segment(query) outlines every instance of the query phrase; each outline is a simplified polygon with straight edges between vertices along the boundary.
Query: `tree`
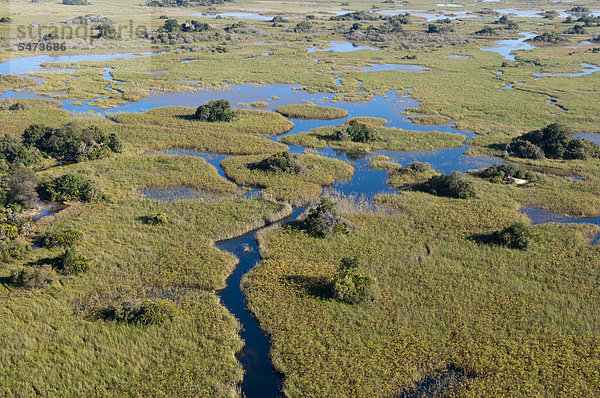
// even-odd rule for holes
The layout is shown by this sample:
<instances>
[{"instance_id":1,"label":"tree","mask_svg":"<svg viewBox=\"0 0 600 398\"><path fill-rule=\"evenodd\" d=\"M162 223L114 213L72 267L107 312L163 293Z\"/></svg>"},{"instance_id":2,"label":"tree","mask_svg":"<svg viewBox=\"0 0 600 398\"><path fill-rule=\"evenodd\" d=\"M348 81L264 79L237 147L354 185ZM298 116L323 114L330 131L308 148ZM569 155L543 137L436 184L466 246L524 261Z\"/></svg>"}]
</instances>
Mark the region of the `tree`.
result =
<instances>
[{"instance_id":1,"label":"tree","mask_svg":"<svg viewBox=\"0 0 600 398\"><path fill-rule=\"evenodd\" d=\"M273 172L301 173L307 169L300 156L296 154L292 154L288 151L283 152L274 154L258 162L249 165L249 168Z\"/></svg>"},{"instance_id":2,"label":"tree","mask_svg":"<svg viewBox=\"0 0 600 398\"><path fill-rule=\"evenodd\" d=\"M26 209L33 208L39 200L36 191L36 177L34 172L30 169L19 164L5 177L6 193L5 204L11 204L16 203Z\"/></svg>"},{"instance_id":3,"label":"tree","mask_svg":"<svg viewBox=\"0 0 600 398\"><path fill-rule=\"evenodd\" d=\"M369 276L363 275L359 272L360 265L357 258L344 258L341 262L338 272L332 280L332 291L334 299L341 302L349 304L357 304L373 296L372 287L376 281Z\"/></svg>"},{"instance_id":4,"label":"tree","mask_svg":"<svg viewBox=\"0 0 600 398\"><path fill-rule=\"evenodd\" d=\"M195 118L201 121L208 122L229 122L233 120L235 116L234 112L231 110L229 101L222 99L215 101L210 101L207 103L198 107L195 113Z\"/></svg>"},{"instance_id":5,"label":"tree","mask_svg":"<svg viewBox=\"0 0 600 398\"><path fill-rule=\"evenodd\" d=\"M497 244L510 248L523 250L527 248L530 241L531 233L528 225L522 222L518 222L497 232L492 235L492 241Z\"/></svg>"},{"instance_id":6,"label":"tree","mask_svg":"<svg viewBox=\"0 0 600 398\"><path fill-rule=\"evenodd\" d=\"M337 233L350 233L352 229L351 224L337 213L336 204L327 198L322 197L319 204L308 212L307 217L300 222L300 226L311 236L319 238L323 238L331 236Z\"/></svg>"},{"instance_id":7,"label":"tree","mask_svg":"<svg viewBox=\"0 0 600 398\"><path fill-rule=\"evenodd\" d=\"M85 257L81 255L77 255L75 246L70 248L66 249L64 253L60 258L58 265L59 271L64 274L69 275L76 275L88 271L91 267L90 260Z\"/></svg>"},{"instance_id":8,"label":"tree","mask_svg":"<svg viewBox=\"0 0 600 398\"><path fill-rule=\"evenodd\" d=\"M374 141L377 137L377 132L372 128L367 125L356 120L351 120L345 128L339 129L334 132L334 138L339 141L351 141L355 142L366 143Z\"/></svg>"},{"instance_id":9,"label":"tree","mask_svg":"<svg viewBox=\"0 0 600 398\"><path fill-rule=\"evenodd\" d=\"M44 243L46 247L51 248L57 247L64 248L65 250L73 246L80 241L82 235L79 231L72 229L68 229L61 232L48 234L45 238Z\"/></svg>"},{"instance_id":10,"label":"tree","mask_svg":"<svg viewBox=\"0 0 600 398\"><path fill-rule=\"evenodd\" d=\"M82 201L86 202L95 201L101 199L102 195L91 180L85 178L78 174L66 174L51 180L44 181L38 185L37 190L42 199L54 201Z\"/></svg>"},{"instance_id":11,"label":"tree","mask_svg":"<svg viewBox=\"0 0 600 398\"><path fill-rule=\"evenodd\" d=\"M470 180L461 173L456 171L449 175L438 175L432 176L426 183L422 184L425 191L435 195L463 199L474 198L476 195Z\"/></svg>"}]
</instances>

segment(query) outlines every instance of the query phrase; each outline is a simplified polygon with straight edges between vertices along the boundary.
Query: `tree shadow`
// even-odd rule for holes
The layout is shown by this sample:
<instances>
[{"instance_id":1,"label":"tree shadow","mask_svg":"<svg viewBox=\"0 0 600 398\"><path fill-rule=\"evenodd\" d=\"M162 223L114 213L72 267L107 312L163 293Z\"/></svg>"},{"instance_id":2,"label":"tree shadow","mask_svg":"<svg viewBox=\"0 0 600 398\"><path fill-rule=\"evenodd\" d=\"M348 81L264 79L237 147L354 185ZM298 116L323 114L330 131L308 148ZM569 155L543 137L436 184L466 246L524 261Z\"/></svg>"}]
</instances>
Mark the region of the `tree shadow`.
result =
<instances>
[{"instance_id":1,"label":"tree shadow","mask_svg":"<svg viewBox=\"0 0 600 398\"><path fill-rule=\"evenodd\" d=\"M197 119L194 114L186 114L182 115L175 115L175 118L191 121L193 121L197 120Z\"/></svg>"},{"instance_id":2,"label":"tree shadow","mask_svg":"<svg viewBox=\"0 0 600 398\"><path fill-rule=\"evenodd\" d=\"M403 398L440 397L450 395L453 389L457 388L462 384L475 377L475 375L452 365L443 372L434 376L429 377L420 382L412 388L404 390L398 397Z\"/></svg>"},{"instance_id":3,"label":"tree shadow","mask_svg":"<svg viewBox=\"0 0 600 398\"><path fill-rule=\"evenodd\" d=\"M331 282L327 278L323 277L319 277L300 275L293 275L288 277L287 275L286 280L293 283L298 289L304 291L307 295L325 300L333 298L331 291Z\"/></svg>"}]
</instances>

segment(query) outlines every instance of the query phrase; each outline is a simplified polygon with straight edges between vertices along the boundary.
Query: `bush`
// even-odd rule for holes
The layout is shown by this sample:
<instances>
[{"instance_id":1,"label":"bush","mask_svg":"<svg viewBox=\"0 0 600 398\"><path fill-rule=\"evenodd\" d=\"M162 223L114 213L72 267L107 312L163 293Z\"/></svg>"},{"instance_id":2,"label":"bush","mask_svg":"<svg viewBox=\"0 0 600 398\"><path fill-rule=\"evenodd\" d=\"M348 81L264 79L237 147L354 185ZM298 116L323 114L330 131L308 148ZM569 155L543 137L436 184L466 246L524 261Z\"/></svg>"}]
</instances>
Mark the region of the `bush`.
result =
<instances>
[{"instance_id":1,"label":"bush","mask_svg":"<svg viewBox=\"0 0 600 398\"><path fill-rule=\"evenodd\" d=\"M600 158L600 147L596 144L587 139L583 138L574 138L569 141L564 156L565 159L580 159L584 160L590 158Z\"/></svg>"},{"instance_id":2,"label":"bush","mask_svg":"<svg viewBox=\"0 0 600 398\"><path fill-rule=\"evenodd\" d=\"M298 174L306 170L307 168L304 164L300 156L296 154L292 154L288 151L277 153L266 158L261 161L247 165L251 169L257 169L272 172L277 172L294 173Z\"/></svg>"},{"instance_id":3,"label":"bush","mask_svg":"<svg viewBox=\"0 0 600 398\"><path fill-rule=\"evenodd\" d=\"M9 262L16 259L22 259L26 257L31 248L30 244L22 240L18 239L10 239L6 240L0 241L0 259L4 262Z\"/></svg>"},{"instance_id":4,"label":"bush","mask_svg":"<svg viewBox=\"0 0 600 398\"><path fill-rule=\"evenodd\" d=\"M54 270L48 265L38 268L23 268L12 271L9 277L9 284L16 287L20 287L28 289L41 289L46 287L57 281L58 277Z\"/></svg>"},{"instance_id":5,"label":"bush","mask_svg":"<svg viewBox=\"0 0 600 398\"><path fill-rule=\"evenodd\" d=\"M88 271L91 267L90 260L82 255L77 255L75 247L69 247L60 258L58 264L58 268L61 273L67 275L76 275Z\"/></svg>"},{"instance_id":6,"label":"bush","mask_svg":"<svg viewBox=\"0 0 600 398\"><path fill-rule=\"evenodd\" d=\"M5 223L1 223L0 226L0 239L15 239L19 234L19 228L13 225Z\"/></svg>"},{"instance_id":7,"label":"bush","mask_svg":"<svg viewBox=\"0 0 600 398\"><path fill-rule=\"evenodd\" d=\"M541 148L531 142L520 139L514 139L506 146L506 152L511 155L517 157L529 159L540 159L544 158L544 153Z\"/></svg>"},{"instance_id":8,"label":"bush","mask_svg":"<svg viewBox=\"0 0 600 398\"><path fill-rule=\"evenodd\" d=\"M154 324L161 325L173 319L177 312L175 307L172 302L165 300L159 300L155 301L147 300L140 302L125 302L118 306L113 306L103 310L98 314L101 319L108 320L145 325L149 325Z\"/></svg>"},{"instance_id":9,"label":"bush","mask_svg":"<svg viewBox=\"0 0 600 398\"><path fill-rule=\"evenodd\" d=\"M480 173L481 177L490 179L492 182L505 180L511 178L527 179L531 179L534 177L531 173L520 167L515 165L507 164L499 165L501 164L494 164Z\"/></svg>"},{"instance_id":10,"label":"bush","mask_svg":"<svg viewBox=\"0 0 600 398\"><path fill-rule=\"evenodd\" d=\"M81 239L82 235L79 231L72 229L68 229L61 232L52 233L48 233L44 240L44 246L48 248L53 248L57 247L66 249L75 246Z\"/></svg>"},{"instance_id":11,"label":"bush","mask_svg":"<svg viewBox=\"0 0 600 398\"><path fill-rule=\"evenodd\" d=\"M320 204L309 211L306 218L300 222L301 228L307 232L311 236L319 238L323 238L332 236L338 233L342 233L346 234L351 232L352 228L351 224L337 213L336 207L335 203L324 197L320 199Z\"/></svg>"},{"instance_id":12,"label":"bush","mask_svg":"<svg viewBox=\"0 0 600 398\"><path fill-rule=\"evenodd\" d=\"M165 225L169 224L169 220L167 216L163 213L158 213L158 214L151 216L149 216L145 217L145 223L151 225Z\"/></svg>"},{"instance_id":13,"label":"bush","mask_svg":"<svg viewBox=\"0 0 600 398\"><path fill-rule=\"evenodd\" d=\"M233 120L235 115L233 111L230 109L230 105L229 101L222 99L215 101L210 101L207 103L198 107L195 113L195 118L201 121L208 122L229 122Z\"/></svg>"},{"instance_id":14,"label":"bush","mask_svg":"<svg viewBox=\"0 0 600 398\"><path fill-rule=\"evenodd\" d=\"M35 207L39 199L36 190L36 177L34 171L19 164L8 174L4 178L5 191L3 197L4 205L16 204L25 209L29 209Z\"/></svg>"},{"instance_id":15,"label":"bush","mask_svg":"<svg viewBox=\"0 0 600 398\"><path fill-rule=\"evenodd\" d=\"M465 199L477 197L470 180L461 173L456 171L449 175L439 175L433 176L426 182L422 185L425 191L438 196Z\"/></svg>"},{"instance_id":16,"label":"bush","mask_svg":"<svg viewBox=\"0 0 600 398\"><path fill-rule=\"evenodd\" d=\"M298 23L297 24L294 29L294 32L298 33L302 33L307 32L312 28L312 24L310 22L306 21L302 21Z\"/></svg>"},{"instance_id":17,"label":"bush","mask_svg":"<svg viewBox=\"0 0 600 398\"><path fill-rule=\"evenodd\" d=\"M373 297L373 287L375 280L368 276L362 275L359 271L359 261L355 258L344 258L341 262L338 273L334 277L331 283L333 296L337 301L349 304L356 304Z\"/></svg>"},{"instance_id":18,"label":"bush","mask_svg":"<svg viewBox=\"0 0 600 398\"><path fill-rule=\"evenodd\" d=\"M542 129L532 131L514 139L507 146L506 150L508 154L522 158L539 159L545 156L556 159L584 159L592 157L600 157L600 147L596 144L588 140L581 138L570 139L572 133L570 129L563 125L554 123L547 126Z\"/></svg>"},{"instance_id":19,"label":"bush","mask_svg":"<svg viewBox=\"0 0 600 398\"><path fill-rule=\"evenodd\" d=\"M522 222L519 222L494 233L491 238L493 243L510 248L523 250L527 248L530 241L531 233L528 225Z\"/></svg>"},{"instance_id":20,"label":"bush","mask_svg":"<svg viewBox=\"0 0 600 398\"><path fill-rule=\"evenodd\" d=\"M25 131L23 135L23 141L25 145L34 147L47 155L63 161L69 161L80 162L86 160L91 160L101 158L106 156L111 152L121 152L121 143L115 134L106 134L99 127L92 125L79 130L74 124L70 123L58 128L54 128L40 124L30 125Z\"/></svg>"},{"instance_id":21,"label":"bush","mask_svg":"<svg viewBox=\"0 0 600 398\"><path fill-rule=\"evenodd\" d=\"M531 39L527 40L528 41L534 42L553 43L558 43L568 41L568 40L562 37L558 34L554 32L548 33L550 32L546 32L542 34L537 36L536 36Z\"/></svg>"},{"instance_id":22,"label":"bush","mask_svg":"<svg viewBox=\"0 0 600 398\"><path fill-rule=\"evenodd\" d=\"M66 174L51 180L42 182L38 185L37 190L42 199L53 201L81 201L88 202L100 200L102 196L92 181L78 174Z\"/></svg>"},{"instance_id":23,"label":"bush","mask_svg":"<svg viewBox=\"0 0 600 398\"><path fill-rule=\"evenodd\" d=\"M334 139L340 141L348 141L364 143L372 142L376 140L377 136L377 132L372 128L367 125L356 120L350 120L348 124L345 128L339 129L334 132Z\"/></svg>"},{"instance_id":24,"label":"bush","mask_svg":"<svg viewBox=\"0 0 600 398\"><path fill-rule=\"evenodd\" d=\"M21 164L25 166L29 166L38 162L39 158L37 151L31 149L27 147L18 139L5 134L3 138L0 141L0 159L5 160L8 165Z\"/></svg>"}]
</instances>

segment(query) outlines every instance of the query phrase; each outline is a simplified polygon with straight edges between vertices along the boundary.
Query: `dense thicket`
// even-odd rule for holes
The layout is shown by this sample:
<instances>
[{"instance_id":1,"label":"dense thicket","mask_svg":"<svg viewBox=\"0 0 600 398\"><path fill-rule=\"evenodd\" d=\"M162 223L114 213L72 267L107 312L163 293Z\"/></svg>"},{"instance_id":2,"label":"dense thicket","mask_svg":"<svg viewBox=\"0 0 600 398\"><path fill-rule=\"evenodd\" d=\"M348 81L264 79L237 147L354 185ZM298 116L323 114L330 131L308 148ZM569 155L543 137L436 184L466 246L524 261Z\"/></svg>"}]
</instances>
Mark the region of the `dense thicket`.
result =
<instances>
[{"instance_id":1,"label":"dense thicket","mask_svg":"<svg viewBox=\"0 0 600 398\"><path fill-rule=\"evenodd\" d=\"M113 133L109 134L105 133L102 129L94 125L80 128L73 124L69 123L57 128L52 127L41 124L34 124L29 126L25 131L23 135L23 144L29 147L38 149L41 153L62 161L78 162L106 157L110 152L120 152L122 147L119 138Z\"/></svg>"},{"instance_id":2,"label":"dense thicket","mask_svg":"<svg viewBox=\"0 0 600 398\"><path fill-rule=\"evenodd\" d=\"M100 200L102 195L96 186L94 182L89 179L78 174L74 174L70 173L53 179L42 181L37 187L37 192L42 199L53 201L79 201L88 202Z\"/></svg>"},{"instance_id":3,"label":"dense thicket","mask_svg":"<svg viewBox=\"0 0 600 398\"><path fill-rule=\"evenodd\" d=\"M336 204L327 198L323 197L318 205L310 210L309 211L305 219L298 222L295 224L298 226L310 235L314 237L321 238L329 237L338 233L350 233L353 228L349 221L339 215L336 208Z\"/></svg>"},{"instance_id":4,"label":"dense thicket","mask_svg":"<svg viewBox=\"0 0 600 398\"><path fill-rule=\"evenodd\" d=\"M210 101L198 107L195 113L195 119L206 122L228 122L233 120L235 116L234 112L231 109L229 101L222 99L215 101Z\"/></svg>"},{"instance_id":5,"label":"dense thicket","mask_svg":"<svg viewBox=\"0 0 600 398\"><path fill-rule=\"evenodd\" d=\"M540 159L546 157L556 159L577 159L600 158L600 147L596 144L584 138L571 138L573 132L565 125L553 123L541 129L532 131L514 139L507 145L506 150L507 154L517 157L532 159Z\"/></svg>"},{"instance_id":6,"label":"dense thicket","mask_svg":"<svg viewBox=\"0 0 600 398\"><path fill-rule=\"evenodd\" d=\"M437 175L433 176L425 183L418 187L419 188L429 193L439 196L464 199L470 198L474 198L476 195L470 180L462 173L456 171L449 175Z\"/></svg>"}]
</instances>

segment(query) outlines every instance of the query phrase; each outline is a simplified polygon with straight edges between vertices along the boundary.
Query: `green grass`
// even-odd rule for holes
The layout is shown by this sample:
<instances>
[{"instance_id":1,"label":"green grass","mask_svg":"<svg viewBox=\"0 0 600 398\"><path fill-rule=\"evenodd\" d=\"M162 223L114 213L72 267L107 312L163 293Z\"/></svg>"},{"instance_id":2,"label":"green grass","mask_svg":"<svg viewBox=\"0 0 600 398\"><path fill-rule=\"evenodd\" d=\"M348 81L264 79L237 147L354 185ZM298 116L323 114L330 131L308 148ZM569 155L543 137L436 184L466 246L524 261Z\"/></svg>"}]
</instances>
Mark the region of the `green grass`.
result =
<instances>
[{"instance_id":1,"label":"green grass","mask_svg":"<svg viewBox=\"0 0 600 398\"><path fill-rule=\"evenodd\" d=\"M537 395L597 395L600 389L596 375L598 364L598 293L594 287L598 276L599 249L589 246L590 238L600 230L590 225L545 225L534 228L534 244L525 252L477 243L471 237L477 234L489 233L523 218L516 211L517 203L510 201L504 203L489 199L464 201L434 197L423 193L409 193L404 195L382 197L380 201L395 210L395 214L358 213L345 215L355 225L355 233L328 239L317 239L286 227L262 235L261 241L262 263L242 282L252 309L272 339L272 355L275 366L285 375L284 392L290 396L393 396L414 388L454 366L475 377L455 386L456 396ZM343 256L358 256L365 273L377 279L375 300L357 305L342 304L328 298L326 286Z\"/></svg>"},{"instance_id":2,"label":"green grass","mask_svg":"<svg viewBox=\"0 0 600 398\"><path fill-rule=\"evenodd\" d=\"M375 129L379 135L375 141L367 143L354 142L350 141L337 141L334 136L336 129L343 128L343 126L336 126L334 127L323 127L317 128L311 131L283 137L282 142L292 145L299 145L312 148L321 148L329 146L335 149L351 150L367 152L375 150L387 150L408 151L431 150L442 148L455 147L460 147L467 138L460 134L445 133L439 132L426 132L408 131L395 128L390 128L380 127Z\"/></svg>"},{"instance_id":3,"label":"green grass","mask_svg":"<svg viewBox=\"0 0 600 398\"><path fill-rule=\"evenodd\" d=\"M303 154L301 158L302 163L306 166L306 170L300 173L284 172L274 172L248 168L253 164L267 158L262 155L238 157L233 157L223 160L221 165L228 178L240 185L264 188L262 194L266 196L296 204L300 204L316 200L321 195L322 187L331 185L337 180L343 180L351 178L353 174L353 167L344 162L315 155Z\"/></svg>"},{"instance_id":4,"label":"green grass","mask_svg":"<svg viewBox=\"0 0 600 398\"><path fill-rule=\"evenodd\" d=\"M325 106L321 106L313 104L293 104L291 105L284 105L277 108L276 111L286 117L294 119L321 120L331 120L344 118L349 114L346 110L338 108Z\"/></svg>"}]
</instances>

